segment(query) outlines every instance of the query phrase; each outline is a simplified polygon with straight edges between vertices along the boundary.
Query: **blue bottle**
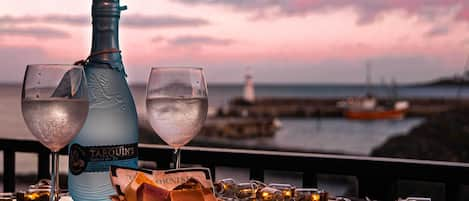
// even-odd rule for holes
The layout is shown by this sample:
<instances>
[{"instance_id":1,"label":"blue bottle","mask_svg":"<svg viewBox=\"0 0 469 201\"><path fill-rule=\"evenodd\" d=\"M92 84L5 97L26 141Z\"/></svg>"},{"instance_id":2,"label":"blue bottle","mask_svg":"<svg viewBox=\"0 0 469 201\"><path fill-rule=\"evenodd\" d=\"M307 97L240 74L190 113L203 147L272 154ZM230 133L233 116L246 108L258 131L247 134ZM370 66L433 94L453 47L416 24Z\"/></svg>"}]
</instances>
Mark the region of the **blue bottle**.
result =
<instances>
[{"instance_id":1,"label":"blue bottle","mask_svg":"<svg viewBox=\"0 0 469 201\"><path fill-rule=\"evenodd\" d=\"M125 166L133 168L137 168L138 121L134 102L125 78L126 77L119 49L118 34L118 28L120 13L126 7L120 7L119 0L93 0L92 13L93 33L91 53L89 58L85 65L85 71L89 88L90 107L88 116L85 124L75 139L69 145L69 163L68 188L74 201L109 201L109 195L116 194L110 182L109 171L109 165Z\"/></svg>"}]
</instances>

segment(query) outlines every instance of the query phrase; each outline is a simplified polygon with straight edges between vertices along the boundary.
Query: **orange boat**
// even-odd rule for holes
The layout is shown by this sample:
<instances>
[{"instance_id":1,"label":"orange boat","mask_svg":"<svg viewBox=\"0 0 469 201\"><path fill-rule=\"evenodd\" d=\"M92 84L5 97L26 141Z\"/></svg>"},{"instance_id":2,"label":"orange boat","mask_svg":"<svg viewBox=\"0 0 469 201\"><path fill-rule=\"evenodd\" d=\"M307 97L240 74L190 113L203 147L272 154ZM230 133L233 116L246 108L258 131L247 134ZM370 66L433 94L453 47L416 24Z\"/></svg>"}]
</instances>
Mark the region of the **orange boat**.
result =
<instances>
[{"instance_id":1,"label":"orange boat","mask_svg":"<svg viewBox=\"0 0 469 201\"><path fill-rule=\"evenodd\" d=\"M370 93L371 83L371 66L370 62L366 62L366 72L367 74L366 79L367 83L366 96L360 97L351 97L345 100L337 102L337 107L343 109L344 116L349 119L362 120L368 120L391 119L403 119L408 110L409 106L409 102L404 100L388 102L384 105L379 105L376 97ZM392 86L394 99L397 99L397 91L395 91L395 83L393 79Z\"/></svg>"},{"instance_id":2,"label":"orange boat","mask_svg":"<svg viewBox=\"0 0 469 201\"><path fill-rule=\"evenodd\" d=\"M340 101L337 106L344 109L344 115L346 118L358 120L367 120L390 119L400 119L404 118L407 112L410 104L406 101L398 101L394 102L393 106L391 107L378 106L375 97L367 96L369 97L355 98L351 98L344 101Z\"/></svg>"}]
</instances>

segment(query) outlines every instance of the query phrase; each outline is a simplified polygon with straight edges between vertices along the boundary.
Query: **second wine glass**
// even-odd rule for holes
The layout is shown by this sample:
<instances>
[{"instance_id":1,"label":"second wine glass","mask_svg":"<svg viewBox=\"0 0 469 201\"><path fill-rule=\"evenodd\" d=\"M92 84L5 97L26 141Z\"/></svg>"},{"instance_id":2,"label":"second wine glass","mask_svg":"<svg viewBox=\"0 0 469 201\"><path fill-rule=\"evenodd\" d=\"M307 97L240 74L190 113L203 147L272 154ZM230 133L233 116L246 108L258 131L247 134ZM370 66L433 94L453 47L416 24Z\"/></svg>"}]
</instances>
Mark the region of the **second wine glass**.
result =
<instances>
[{"instance_id":1,"label":"second wine glass","mask_svg":"<svg viewBox=\"0 0 469 201\"><path fill-rule=\"evenodd\" d=\"M207 115L208 104L207 97L208 93L204 73L202 68L168 67L152 68L147 85L146 98L146 107L148 119L155 132L160 136L162 140L175 149L174 153L176 157L175 165L176 169L180 167L180 148L185 145L197 135L203 125Z\"/></svg>"}]
</instances>

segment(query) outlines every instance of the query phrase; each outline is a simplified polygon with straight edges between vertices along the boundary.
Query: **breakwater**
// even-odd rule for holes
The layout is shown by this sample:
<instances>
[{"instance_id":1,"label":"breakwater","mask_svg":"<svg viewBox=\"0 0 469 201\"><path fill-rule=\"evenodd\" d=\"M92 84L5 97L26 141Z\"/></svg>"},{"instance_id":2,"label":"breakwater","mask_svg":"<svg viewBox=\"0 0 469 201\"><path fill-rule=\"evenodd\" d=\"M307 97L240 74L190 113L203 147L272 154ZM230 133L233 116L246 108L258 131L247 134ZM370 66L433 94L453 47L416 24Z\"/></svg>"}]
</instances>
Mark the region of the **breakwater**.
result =
<instances>
[{"instance_id":1,"label":"breakwater","mask_svg":"<svg viewBox=\"0 0 469 201\"><path fill-rule=\"evenodd\" d=\"M238 116L261 117L288 117L303 118L314 117L318 118L323 117L343 117L343 110L337 106L337 102L343 100L336 98L292 98L270 97L263 97L255 99L256 101L249 103L240 98L235 98L230 101L227 107L218 108L217 116ZM456 106L469 106L469 99L456 99L434 98L408 98L410 99L404 99L410 103L410 107L407 113L407 116L412 117L427 117L450 110ZM378 102L379 105L385 105L393 101L390 99L380 99Z\"/></svg>"},{"instance_id":2,"label":"breakwater","mask_svg":"<svg viewBox=\"0 0 469 201\"><path fill-rule=\"evenodd\" d=\"M273 118L266 118L262 117L254 118L249 117L245 118L233 117L209 117L204 123L204 125L199 134L199 135L203 136L212 137L218 137L234 139L246 139L262 137L273 137L278 129L279 127L277 119ZM141 119L139 127L140 129L139 133L146 136L150 134L150 138L155 133L147 121ZM142 139L148 144L148 139ZM160 139L158 143L163 143Z\"/></svg>"},{"instance_id":3,"label":"breakwater","mask_svg":"<svg viewBox=\"0 0 469 201\"><path fill-rule=\"evenodd\" d=\"M205 123L203 128L200 134L205 136L214 137L223 137L239 139L247 138L264 137L273 137L277 129L276 120L273 118L208 118Z\"/></svg>"}]
</instances>

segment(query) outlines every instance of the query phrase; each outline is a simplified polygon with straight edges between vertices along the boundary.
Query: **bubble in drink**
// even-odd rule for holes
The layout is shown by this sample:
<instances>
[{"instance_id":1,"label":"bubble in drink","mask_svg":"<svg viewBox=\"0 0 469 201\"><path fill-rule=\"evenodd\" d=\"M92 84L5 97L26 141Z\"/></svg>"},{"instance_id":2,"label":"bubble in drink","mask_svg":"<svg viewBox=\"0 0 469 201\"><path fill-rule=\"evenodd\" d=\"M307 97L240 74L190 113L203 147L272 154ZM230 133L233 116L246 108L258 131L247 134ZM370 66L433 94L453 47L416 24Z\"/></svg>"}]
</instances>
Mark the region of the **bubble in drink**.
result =
<instances>
[{"instance_id":1,"label":"bubble in drink","mask_svg":"<svg viewBox=\"0 0 469 201\"><path fill-rule=\"evenodd\" d=\"M44 145L52 151L58 151L69 143L71 140L79 131L84 123L88 113L88 100L74 99L48 98L50 99L35 99L23 100L22 107L23 116L28 127L32 134Z\"/></svg>"},{"instance_id":2,"label":"bubble in drink","mask_svg":"<svg viewBox=\"0 0 469 201\"><path fill-rule=\"evenodd\" d=\"M157 134L169 145L176 148L182 147L190 141L199 132L202 127L207 115L208 103L206 97L187 98L181 97L176 98L170 97L159 97L146 100L148 118L151 125Z\"/></svg>"}]
</instances>

